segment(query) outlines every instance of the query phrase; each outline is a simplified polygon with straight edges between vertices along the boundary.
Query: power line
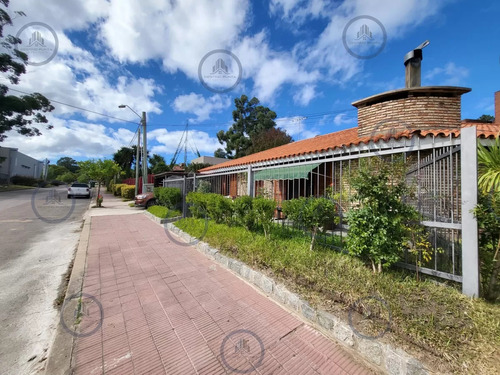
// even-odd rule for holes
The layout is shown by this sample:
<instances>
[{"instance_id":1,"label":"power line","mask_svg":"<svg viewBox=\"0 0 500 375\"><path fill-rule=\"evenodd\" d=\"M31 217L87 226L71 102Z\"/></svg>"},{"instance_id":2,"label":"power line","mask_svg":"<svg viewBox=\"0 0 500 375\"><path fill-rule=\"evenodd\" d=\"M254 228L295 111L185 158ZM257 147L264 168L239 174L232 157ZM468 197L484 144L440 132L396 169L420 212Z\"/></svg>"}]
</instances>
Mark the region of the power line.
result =
<instances>
[{"instance_id":1,"label":"power line","mask_svg":"<svg viewBox=\"0 0 500 375\"><path fill-rule=\"evenodd\" d=\"M137 124L137 122L135 122L119 118L105 114L90 110L66 103L61 102L53 99L48 98L49 101L77 109L83 111L99 115L105 117L110 118L124 122L128 123ZM28 93L20 90L9 87L9 90L15 91L23 94L30 95L33 93Z\"/></svg>"}]
</instances>

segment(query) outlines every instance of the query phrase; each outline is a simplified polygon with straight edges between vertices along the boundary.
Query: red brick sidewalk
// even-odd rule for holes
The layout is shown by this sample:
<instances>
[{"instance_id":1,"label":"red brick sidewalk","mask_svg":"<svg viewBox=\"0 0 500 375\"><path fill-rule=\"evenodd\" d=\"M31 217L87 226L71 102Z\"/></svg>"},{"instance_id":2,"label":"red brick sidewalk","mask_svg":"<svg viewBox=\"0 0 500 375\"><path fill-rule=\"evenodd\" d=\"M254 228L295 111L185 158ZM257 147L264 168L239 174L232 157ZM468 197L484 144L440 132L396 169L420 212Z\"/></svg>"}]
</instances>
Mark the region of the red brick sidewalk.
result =
<instances>
[{"instance_id":1,"label":"red brick sidewalk","mask_svg":"<svg viewBox=\"0 0 500 375\"><path fill-rule=\"evenodd\" d=\"M229 373L252 374L371 374L372 372L357 362L339 345L329 340L235 276L191 247L170 243L162 227L140 215L92 217L87 264L83 292L93 296L101 303L104 317L101 328L96 321L97 304L88 299L83 300L86 310L81 323L82 333L90 332L95 324L95 333L77 339L75 374L224 374Z\"/></svg>"}]
</instances>

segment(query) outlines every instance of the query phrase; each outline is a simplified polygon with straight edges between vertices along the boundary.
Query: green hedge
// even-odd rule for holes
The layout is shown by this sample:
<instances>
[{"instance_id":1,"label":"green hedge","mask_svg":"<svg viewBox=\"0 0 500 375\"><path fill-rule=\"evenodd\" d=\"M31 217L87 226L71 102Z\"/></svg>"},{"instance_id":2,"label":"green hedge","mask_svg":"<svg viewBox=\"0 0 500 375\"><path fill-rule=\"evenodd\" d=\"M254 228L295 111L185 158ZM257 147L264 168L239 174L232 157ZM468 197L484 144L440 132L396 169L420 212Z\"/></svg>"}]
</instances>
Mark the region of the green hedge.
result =
<instances>
[{"instance_id":1,"label":"green hedge","mask_svg":"<svg viewBox=\"0 0 500 375\"><path fill-rule=\"evenodd\" d=\"M10 177L12 178L10 179L11 183L16 185L31 186L36 186L40 180L31 177L21 176L15 175L17 176Z\"/></svg>"},{"instance_id":2,"label":"green hedge","mask_svg":"<svg viewBox=\"0 0 500 375\"><path fill-rule=\"evenodd\" d=\"M234 201L219 194L213 193L189 192L186 198L186 202L190 204L189 208L192 214L196 218L203 218L208 217L218 223L224 223L228 225L237 225L242 226L249 230L259 229L262 228L266 234L269 232L269 225L272 221L276 207L276 201L260 197L254 198L247 196L238 197Z\"/></svg>"},{"instance_id":3,"label":"green hedge","mask_svg":"<svg viewBox=\"0 0 500 375\"><path fill-rule=\"evenodd\" d=\"M121 196L121 188L125 186L129 186L126 184L115 184L113 187L113 194L116 196Z\"/></svg>"},{"instance_id":4,"label":"green hedge","mask_svg":"<svg viewBox=\"0 0 500 375\"><path fill-rule=\"evenodd\" d=\"M154 190L154 194L158 201L160 205L164 206L172 210L176 210L181 208L182 204L182 196L180 188L160 187L155 187Z\"/></svg>"},{"instance_id":5,"label":"green hedge","mask_svg":"<svg viewBox=\"0 0 500 375\"><path fill-rule=\"evenodd\" d=\"M121 196L126 199L134 199L135 195L135 185L125 185L121 187Z\"/></svg>"}]
</instances>

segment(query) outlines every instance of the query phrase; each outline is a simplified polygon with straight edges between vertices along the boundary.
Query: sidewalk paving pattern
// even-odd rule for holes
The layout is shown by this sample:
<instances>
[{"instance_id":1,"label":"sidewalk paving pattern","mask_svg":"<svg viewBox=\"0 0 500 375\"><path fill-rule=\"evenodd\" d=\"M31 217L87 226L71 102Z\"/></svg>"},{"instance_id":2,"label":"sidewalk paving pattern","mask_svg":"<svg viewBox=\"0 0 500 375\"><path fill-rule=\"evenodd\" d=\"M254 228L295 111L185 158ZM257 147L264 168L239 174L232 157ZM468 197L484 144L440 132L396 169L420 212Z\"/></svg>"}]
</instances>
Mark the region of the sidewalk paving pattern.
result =
<instances>
[{"instance_id":1,"label":"sidewalk paving pattern","mask_svg":"<svg viewBox=\"0 0 500 375\"><path fill-rule=\"evenodd\" d=\"M93 296L102 304L104 319L101 326L93 335L77 338L74 374L183 374L372 374L373 372L358 362L339 345L326 338L236 276L191 247L170 243L162 227L142 215L96 216L92 217L86 270L82 292ZM88 323L85 314L81 323L82 328Z\"/></svg>"}]
</instances>

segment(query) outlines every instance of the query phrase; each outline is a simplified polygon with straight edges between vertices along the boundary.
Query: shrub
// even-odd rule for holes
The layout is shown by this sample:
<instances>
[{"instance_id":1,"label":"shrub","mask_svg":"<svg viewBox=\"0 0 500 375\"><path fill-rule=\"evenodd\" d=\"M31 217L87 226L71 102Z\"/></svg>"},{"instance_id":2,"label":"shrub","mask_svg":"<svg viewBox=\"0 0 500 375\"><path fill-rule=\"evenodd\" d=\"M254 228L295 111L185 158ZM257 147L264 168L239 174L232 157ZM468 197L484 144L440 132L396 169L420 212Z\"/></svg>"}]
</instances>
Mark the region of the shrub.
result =
<instances>
[{"instance_id":1,"label":"shrub","mask_svg":"<svg viewBox=\"0 0 500 375\"><path fill-rule=\"evenodd\" d=\"M248 196L242 196L234 199L234 219L237 225L243 226L245 228L250 231L254 230L256 224L256 220L255 213L253 209L253 201L252 197Z\"/></svg>"},{"instance_id":2,"label":"shrub","mask_svg":"<svg viewBox=\"0 0 500 375\"><path fill-rule=\"evenodd\" d=\"M54 180L50 181L50 184L54 186L59 186L64 184L64 182L59 180Z\"/></svg>"},{"instance_id":3,"label":"shrub","mask_svg":"<svg viewBox=\"0 0 500 375\"><path fill-rule=\"evenodd\" d=\"M404 164L400 162L386 162L378 158L367 161L363 160L360 168L352 179L351 186L355 189L356 193L353 198L359 205L348 212L347 217L349 228L346 245L349 252L371 262L373 271L382 272L382 266L387 267L399 260L403 249L411 239L407 224L413 222L418 215L413 207L403 202L403 198L411 192L405 182Z\"/></svg>"},{"instance_id":4,"label":"shrub","mask_svg":"<svg viewBox=\"0 0 500 375\"><path fill-rule=\"evenodd\" d=\"M311 232L311 237L310 250L313 250L317 233L325 231L328 224L334 222L338 225L339 219L336 213L336 207L334 202L330 199L321 197L317 198L311 197L307 198L301 197L299 198L283 202L283 212L295 223Z\"/></svg>"},{"instance_id":5,"label":"shrub","mask_svg":"<svg viewBox=\"0 0 500 375\"><path fill-rule=\"evenodd\" d=\"M107 186L107 191L109 192L113 192L114 186L115 185L113 181L110 181Z\"/></svg>"},{"instance_id":6,"label":"shrub","mask_svg":"<svg viewBox=\"0 0 500 375\"><path fill-rule=\"evenodd\" d=\"M204 218L207 214L207 200L204 193L194 192L189 192L186 197L186 201L189 205L189 209L194 218Z\"/></svg>"},{"instance_id":7,"label":"shrub","mask_svg":"<svg viewBox=\"0 0 500 375\"><path fill-rule=\"evenodd\" d=\"M127 186L127 184L115 184L113 187L113 194L116 196L121 196L121 189L123 186Z\"/></svg>"},{"instance_id":8,"label":"shrub","mask_svg":"<svg viewBox=\"0 0 500 375\"><path fill-rule=\"evenodd\" d=\"M37 184L38 180L34 178L25 176L20 176L16 175L16 176L11 177L11 183L17 185L29 186L33 186Z\"/></svg>"},{"instance_id":9,"label":"shrub","mask_svg":"<svg viewBox=\"0 0 500 375\"><path fill-rule=\"evenodd\" d=\"M276 202L271 199L267 199L262 197L254 198L252 203L253 207L252 211L255 218L255 222L263 228L265 237L269 239L269 233L273 218L276 207Z\"/></svg>"},{"instance_id":10,"label":"shrub","mask_svg":"<svg viewBox=\"0 0 500 375\"><path fill-rule=\"evenodd\" d=\"M206 193L190 192L187 196L186 201L191 205L189 209L195 218L201 218L207 215L217 223L222 223L231 224L233 220L233 204L232 200L215 193Z\"/></svg>"},{"instance_id":11,"label":"shrub","mask_svg":"<svg viewBox=\"0 0 500 375\"><path fill-rule=\"evenodd\" d=\"M201 180L197 183L196 192L205 193L210 193L211 191L211 183L208 181L205 180Z\"/></svg>"},{"instance_id":12,"label":"shrub","mask_svg":"<svg viewBox=\"0 0 500 375\"><path fill-rule=\"evenodd\" d=\"M233 208L233 201L220 195L215 193L202 193L206 202L207 215L217 223L224 223L229 224L232 222Z\"/></svg>"},{"instance_id":13,"label":"shrub","mask_svg":"<svg viewBox=\"0 0 500 375\"><path fill-rule=\"evenodd\" d=\"M182 194L180 188L162 187L155 187L154 190L154 194L160 204L161 205L166 207L170 209L180 209L182 202Z\"/></svg>"},{"instance_id":14,"label":"shrub","mask_svg":"<svg viewBox=\"0 0 500 375\"><path fill-rule=\"evenodd\" d=\"M135 195L135 185L125 185L121 187L121 196L126 199L134 199Z\"/></svg>"}]
</instances>

